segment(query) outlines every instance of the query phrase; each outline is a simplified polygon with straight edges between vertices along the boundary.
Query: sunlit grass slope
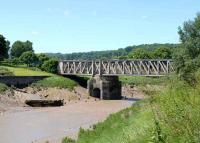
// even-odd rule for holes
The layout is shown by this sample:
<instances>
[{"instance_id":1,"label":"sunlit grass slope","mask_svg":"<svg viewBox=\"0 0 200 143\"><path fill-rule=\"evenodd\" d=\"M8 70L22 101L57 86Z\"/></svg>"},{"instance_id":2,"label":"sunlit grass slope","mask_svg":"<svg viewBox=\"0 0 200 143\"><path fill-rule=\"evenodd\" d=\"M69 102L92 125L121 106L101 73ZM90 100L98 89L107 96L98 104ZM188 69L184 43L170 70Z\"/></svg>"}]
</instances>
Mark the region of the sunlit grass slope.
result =
<instances>
[{"instance_id":1,"label":"sunlit grass slope","mask_svg":"<svg viewBox=\"0 0 200 143\"><path fill-rule=\"evenodd\" d=\"M4 66L0 66L0 68L7 69L11 74L12 72L12 76L50 76L46 78L37 82L33 83L32 86L37 87L51 87L68 88L72 88L78 85L77 84L75 81L74 81L68 78L46 72L42 71L38 69L34 68L34 70L30 69L31 68L21 67L12 67Z\"/></svg>"},{"instance_id":2,"label":"sunlit grass slope","mask_svg":"<svg viewBox=\"0 0 200 143\"><path fill-rule=\"evenodd\" d=\"M53 74L38 70L32 70L27 68L17 67L2 66L0 66L1 67L5 68L12 72L15 76L53 76Z\"/></svg>"}]
</instances>

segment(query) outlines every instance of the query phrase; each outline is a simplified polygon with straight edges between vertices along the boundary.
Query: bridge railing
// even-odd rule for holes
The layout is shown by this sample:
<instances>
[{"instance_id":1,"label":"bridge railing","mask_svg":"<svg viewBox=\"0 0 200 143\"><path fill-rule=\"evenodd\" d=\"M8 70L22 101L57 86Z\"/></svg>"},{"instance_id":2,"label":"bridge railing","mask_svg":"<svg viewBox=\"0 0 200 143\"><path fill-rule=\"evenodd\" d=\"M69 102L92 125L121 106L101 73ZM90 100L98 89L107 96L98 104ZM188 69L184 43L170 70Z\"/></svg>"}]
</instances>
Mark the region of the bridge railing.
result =
<instances>
[{"instance_id":1,"label":"bridge railing","mask_svg":"<svg viewBox=\"0 0 200 143\"><path fill-rule=\"evenodd\" d=\"M58 66L60 74L65 75L99 75L110 76L125 75L146 76L161 76L172 73L174 70L173 65L173 61L170 59L144 59L140 60L95 60L91 61L83 60L78 61L70 60L60 61Z\"/></svg>"}]
</instances>

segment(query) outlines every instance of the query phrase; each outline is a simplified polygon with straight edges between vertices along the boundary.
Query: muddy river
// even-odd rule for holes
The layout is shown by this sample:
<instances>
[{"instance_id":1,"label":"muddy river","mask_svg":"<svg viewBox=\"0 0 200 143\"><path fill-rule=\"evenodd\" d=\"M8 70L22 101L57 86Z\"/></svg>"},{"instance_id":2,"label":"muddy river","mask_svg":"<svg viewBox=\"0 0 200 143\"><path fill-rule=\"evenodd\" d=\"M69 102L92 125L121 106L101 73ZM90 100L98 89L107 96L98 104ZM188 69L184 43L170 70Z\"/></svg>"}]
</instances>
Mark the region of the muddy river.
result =
<instances>
[{"instance_id":1,"label":"muddy river","mask_svg":"<svg viewBox=\"0 0 200 143\"><path fill-rule=\"evenodd\" d=\"M93 124L97 123L97 122L105 120L108 115L128 107L131 106L134 101L119 100L117 101L90 101L86 102L82 101L75 103L71 103L62 107L54 107L30 109L26 110L27 111L20 110L16 112L6 112L0 114L0 143L43 143L47 141L51 143L60 143L63 137L68 136L76 139L80 127L89 128Z\"/></svg>"}]
</instances>

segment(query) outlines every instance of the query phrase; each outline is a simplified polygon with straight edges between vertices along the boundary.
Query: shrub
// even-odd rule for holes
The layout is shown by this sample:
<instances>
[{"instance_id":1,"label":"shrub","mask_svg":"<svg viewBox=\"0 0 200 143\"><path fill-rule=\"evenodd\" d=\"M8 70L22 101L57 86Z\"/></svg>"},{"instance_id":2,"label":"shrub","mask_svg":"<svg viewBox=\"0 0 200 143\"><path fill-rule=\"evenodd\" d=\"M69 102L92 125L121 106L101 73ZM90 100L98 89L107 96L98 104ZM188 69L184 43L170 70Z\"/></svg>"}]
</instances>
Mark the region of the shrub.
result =
<instances>
[{"instance_id":1,"label":"shrub","mask_svg":"<svg viewBox=\"0 0 200 143\"><path fill-rule=\"evenodd\" d=\"M41 67L44 62L49 60L49 57L44 54L39 54L37 55L38 59L38 67L40 67L41 69Z\"/></svg>"},{"instance_id":2,"label":"shrub","mask_svg":"<svg viewBox=\"0 0 200 143\"><path fill-rule=\"evenodd\" d=\"M8 90L8 86L2 83L0 83L0 93L4 92L4 91Z\"/></svg>"},{"instance_id":3,"label":"shrub","mask_svg":"<svg viewBox=\"0 0 200 143\"><path fill-rule=\"evenodd\" d=\"M72 138L65 137L62 141L62 143L75 143L75 140L71 139Z\"/></svg>"},{"instance_id":4,"label":"shrub","mask_svg":"<svg viewBox=\"0 0 200 143\"><path fill-rule=\"evenodd\" d=\"M51 59L49 60L44 62L44 63L41 68L42 70L52 73L57 73L57 71L58 61L53 59Z\"/></svg>"},{"instance_id":5,"label":"shrub","mask_svg":"<svg viewBox=\"0 0 200 143\"><path fill-rule=\"evenodd\" d=\"M37 64L38 60L37 56L33 53L35 52L30 51L26 51L28 52L25 52L21 55L19 59L24 63L27 64L28 67L33 66Z\"/></svg>"},{"instance_id":6,"label":"shrub","mask_svg":"<svg viewBox=\"0 0 200 143\"><path fill-rule=\"evenodd\" d=\"M194 84L196 81L195 76L195 72L199 69L200 49L200 32L199 34L200 26L200 14L198 14L194 21L189 21L184 23L182 29L180 26L179 28L179 32L181 43L180 47L174 55L174 63L176 70L176 71L182 79L191 84Z\"/></svg>"}]
</instances>

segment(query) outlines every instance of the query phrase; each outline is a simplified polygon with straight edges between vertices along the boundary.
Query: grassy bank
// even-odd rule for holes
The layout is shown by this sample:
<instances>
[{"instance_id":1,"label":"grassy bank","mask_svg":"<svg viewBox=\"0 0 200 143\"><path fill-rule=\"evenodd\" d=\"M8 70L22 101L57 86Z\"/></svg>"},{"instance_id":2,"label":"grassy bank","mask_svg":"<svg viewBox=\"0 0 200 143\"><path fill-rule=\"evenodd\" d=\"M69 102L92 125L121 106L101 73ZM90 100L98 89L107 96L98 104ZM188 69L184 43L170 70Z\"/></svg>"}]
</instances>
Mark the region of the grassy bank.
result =
<instances>
[{"instance_id":1,"label":"grassy bank","mask_svg":"<svg viewBox=\"0 0 200 143\"><path fill-rule=\"evenodd\" d=\"M32 84L31 86L36 87L52 87L65 88L69 88L71 89L75 87L76 85L77 87L77 83L74 81L70 79L60 76L55 76L54 74L54 76L46 78L42 80Z\"/></svg>"},{"instance_id":2,"label":"grassy bank","mask_svg":"<svg viewBox=\"0 0 200 143\"><path fill-rule=\"evenodd\" d=\"M165 84L165 80L166 81L170 78L168 77L164 77L166 76L160 77L150 77L134 76L120 76L119 78L120 82L121 80L123 84L136 85L148 85L146 84L155 85Z\"/></svg>"},{"instance_id":3,"label":"grassy bank","mask_svg":"<svg viewBox=\"0 0 200 143\"><path fill-rule=\"evenodd\" d=\"M0 66L0 75L15 76L49 76L49 77L34 83L30 86L39 87L52 87L65 88L69 88L71 89L78 85L77 84L76 82L68 78L60 76L46 72L40 70L36 68L32 69L25 67L14 67L4 66ZM2 89L4 89L3 87L2 85Z\"/></svg>"},{"instance_id":4,"label":"grassy bank","mask_svg":"<svg viewBox=\"0 0 200 143\"><path fill-rule=\"evenodd\" d=\"M196 143L200 142L200 96L199 98L200 90L200 83L195 88L183 83L175 78L176 79L171 79L166 82L167 83L166 87L161 91L152 93L150 92L149 98L144 101L141 101L129 108L115 114L109 116L104 122L94 125L92 130L86 130L80 129L78 140L77 139L76 143L138 143L181 143L185 142L190 143ZM67 143L67 140L63 140L63 143Z\"/></svg>"},{"instance_id":5,"label":"grassy bank","mask_svg":"<svg viewBox=\"0 0 200 143\"><path fill-rule=\"evenodd\" d=\"M45 72L35 68L34 70L29 69L25 67L14 67L4 66L0 66L0 68L3 68L8 70L12 73L13 73L14 76L53 76L53 74Z\"/></svg>"}]
</instances>

